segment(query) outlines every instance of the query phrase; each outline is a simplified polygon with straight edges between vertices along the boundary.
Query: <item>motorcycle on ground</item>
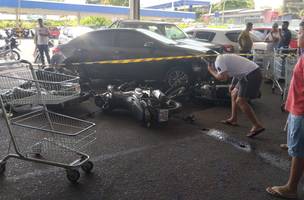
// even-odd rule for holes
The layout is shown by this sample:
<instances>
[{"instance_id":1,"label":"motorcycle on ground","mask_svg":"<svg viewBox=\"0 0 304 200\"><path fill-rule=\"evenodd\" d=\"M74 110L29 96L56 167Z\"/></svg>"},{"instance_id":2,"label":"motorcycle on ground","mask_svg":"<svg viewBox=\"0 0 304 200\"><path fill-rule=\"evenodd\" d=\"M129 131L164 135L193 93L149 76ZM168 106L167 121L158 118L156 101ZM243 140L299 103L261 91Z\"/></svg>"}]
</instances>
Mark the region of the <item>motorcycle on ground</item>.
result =
<instances>
[{"instance_id":1,"label":"motorcycle on ground","mask_svg":"<svg viewBox=\"0 0 304 200\"><path fill-rule=\"evenodd\" d=\"M158 89L146 88L142 88L138 87L134 89L130 89L130 84L126 83L117 87L110 85L108 86L107 91L101 94L95 94L95 104L102 109L103 113L108 113L116 109L121 109L128 110L132 114L134 118L147 128L154 126L159 126L164 125L168 123L170 117L175 113L179 112L182 105L173 99L175 97L184 92L185 88L184 87L178 88L174 90L169 94L165 94Z\"/></svg>"}]
</instances>

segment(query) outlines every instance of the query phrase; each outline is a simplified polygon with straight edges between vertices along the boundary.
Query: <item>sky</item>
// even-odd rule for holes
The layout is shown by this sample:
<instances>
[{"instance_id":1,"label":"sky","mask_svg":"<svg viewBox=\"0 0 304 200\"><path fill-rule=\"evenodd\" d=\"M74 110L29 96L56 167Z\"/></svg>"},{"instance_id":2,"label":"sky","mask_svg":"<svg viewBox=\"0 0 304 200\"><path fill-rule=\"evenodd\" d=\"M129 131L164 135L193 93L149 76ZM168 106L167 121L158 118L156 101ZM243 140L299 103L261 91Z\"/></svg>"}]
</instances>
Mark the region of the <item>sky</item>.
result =
<instances>
[{"instance_id":1,"label":"sky","mask_svg":"<svg viewBox=\"0 0 304 200\"><path fill-rule=\"evenodd\" d=\"M283 5L283 0L255 0L256 7L257 9L262 8L266 6L273 6L273 8L278 8ZM172 2L172 0L152 0L154 1L148 0L140 0L141 4L142 7L158 4ZM205 1L217 2L221 0L219 0L207 0Z\"/></svg>"}]
</instances>

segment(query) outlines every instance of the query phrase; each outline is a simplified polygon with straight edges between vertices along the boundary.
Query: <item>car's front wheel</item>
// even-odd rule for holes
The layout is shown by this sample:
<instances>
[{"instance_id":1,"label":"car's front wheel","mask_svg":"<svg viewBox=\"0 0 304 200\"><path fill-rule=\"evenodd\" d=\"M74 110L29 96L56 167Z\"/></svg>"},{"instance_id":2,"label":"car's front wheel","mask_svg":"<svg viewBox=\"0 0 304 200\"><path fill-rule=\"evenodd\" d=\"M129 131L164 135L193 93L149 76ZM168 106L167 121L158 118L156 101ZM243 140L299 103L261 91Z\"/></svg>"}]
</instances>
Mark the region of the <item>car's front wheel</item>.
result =
<instances>
[{"instance_id":1,"label":"car's front wheel","mask_svg":"<svg viewBox=\"0 0 304 200\"><path fill-rule=\"evenodd\" d=\"M189 85L190 81L190 77L189 72L182 68L172 68L167 72L165 80L166 82L167 87L171 88L176 87L185 86Z\"/></svg>"}]
</instances>

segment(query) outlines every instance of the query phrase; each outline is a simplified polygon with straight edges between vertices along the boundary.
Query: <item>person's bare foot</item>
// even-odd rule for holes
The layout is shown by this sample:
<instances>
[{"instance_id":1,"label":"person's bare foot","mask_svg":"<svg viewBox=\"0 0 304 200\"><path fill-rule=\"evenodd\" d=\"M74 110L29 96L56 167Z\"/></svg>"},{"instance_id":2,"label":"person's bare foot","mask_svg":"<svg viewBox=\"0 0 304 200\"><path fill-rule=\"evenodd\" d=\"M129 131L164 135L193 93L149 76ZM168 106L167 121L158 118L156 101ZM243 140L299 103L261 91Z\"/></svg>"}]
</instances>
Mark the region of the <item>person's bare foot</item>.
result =
<instances>
[{"instance_id":1,"label":"person's bare foot","mask_svg":"<svg viewBox=\"0 0 304 200\"><path fill-rule=\"evenodd\" d=\"M290 189L288 187L284 186L272 186L274 187L270 187L266 188L267 193L273 196L287 199L297 199L297 191L290 191Z\"/></svg>"},{"instance_id":2,"label":"person's bare foot","mask_svg":"<svg viewBox=\"0 0 304 200\"><path fill-rule=\"evenodd\" d=\"M266 130L265 129L265 128L261 126L256 126L258 127L254 126L246 136L250 138L252 138L256 136Z\"/></svg>"},{"instance_id":3,"label":"person's bare foot","mask_svg":"<svg viewBox=\"0 0 304 200\"><path fill-rule=\"evenodd\" d=\"M231 118L220 121L222 123L226 125L235 126L239 126L236 120L230 119Z\"/></svg>"}]
</instances>

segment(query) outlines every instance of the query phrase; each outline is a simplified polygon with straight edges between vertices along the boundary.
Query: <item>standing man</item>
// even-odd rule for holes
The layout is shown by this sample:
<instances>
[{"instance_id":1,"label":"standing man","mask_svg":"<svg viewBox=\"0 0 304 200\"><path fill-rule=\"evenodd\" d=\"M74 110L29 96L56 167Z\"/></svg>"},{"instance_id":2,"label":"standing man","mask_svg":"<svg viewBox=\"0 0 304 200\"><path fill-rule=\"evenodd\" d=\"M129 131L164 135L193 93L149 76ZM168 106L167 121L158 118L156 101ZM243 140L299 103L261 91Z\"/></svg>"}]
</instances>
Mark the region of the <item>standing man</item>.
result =
<instances>
[{"instance_id":1,"label":"standing man","mask_svg":"<svg viewBox=\"0 0 304 200\"><path fill-rule=\"evenodd\" d=\"M262 74L260 70L258 65L251 61L243 57L237 55L231 54L222 54L222 55L217 56L214 66L212 62L209 63L208 70L217 80L227 80L231 77L233 78L232 83L229 89L231 94L231 117L221 122L232 126L237 126L237 107L239 107L246 115L252 124L252 128L246 136L252 138L265 130L262 124L257 118L253 110L249 104L248 105L248 100L253 99L260 97L260 88L262 81Z\"/></svg>"},{"instance_id":2,"label":"standing man","mask_svg":"<svg viewBox=\"0 0 304 200\"><path fill-rule=\"evenodd\" d=\"M288 122L287 137L287 141L288 153L292 158L289 179L287 183L282 186L277 186L269 187L265 190L273 196L292 199L297 199L297 188L300 180L303 174L304 168L304 91L304 55L300 55L300 57L293 71L293 74L290 85L287 100L285 105L285 109L289 112ZM298 40L299 48L303 48L304 46L303 38L299 37ZM300 25L300 29L304 27L303 21Z\"/></svg>"},{"instance_id":3,"label":"standing man","mask_svg":"<svg viewBox=\"0 0 304 200\"><path fill-rule=\"evenodd\" d=\"M288 29L289 25L289 22L287 21L283 21L282 28L280 31L280 34L281 38L280 42L278 46L278 48L284 48L288 49L289 48L289 44L291 40L291 35L292 37L290 30Z\"/></svg>"},{"instance_id":4,"label":"standing man","mask_svg":"<svg viewBox=\"0 0 304 200\"><path fill-rule=\"evenodd\" d=\"M253 25L251 22L248 22L246 25L246 29L242 31L238 38L238 42L241 54L251 54L252 52L253 41L252 40L250 34L251 29L252 31ZM242 57L245 57L251 60L253 59L253 56L249 55L245 55Z\"/></svg>"},{"instance_id":5,"label":"standing man","mask_svg":"<svg viewBox=\"0 0 304 200\"><path fill-rule=\"evenodd\" d=\"M42 65L45 66L45 62L44 55L44 53L47 59L48 64L50 64L50 58L48 45L49 39L49 34L50 36L49 30L45 25L44 27L43 21L40 17L38 20L38 28L36 28L35 35L35 36L34 40L37 47L38 48L41 59Z\"/></svg>"}]
</instances>

